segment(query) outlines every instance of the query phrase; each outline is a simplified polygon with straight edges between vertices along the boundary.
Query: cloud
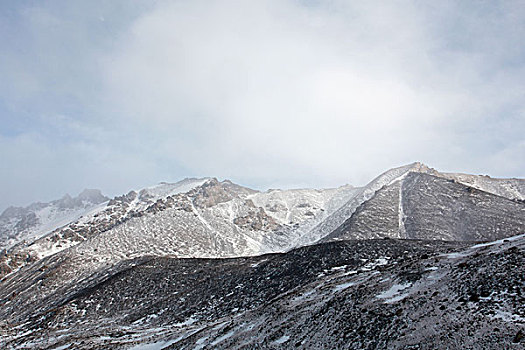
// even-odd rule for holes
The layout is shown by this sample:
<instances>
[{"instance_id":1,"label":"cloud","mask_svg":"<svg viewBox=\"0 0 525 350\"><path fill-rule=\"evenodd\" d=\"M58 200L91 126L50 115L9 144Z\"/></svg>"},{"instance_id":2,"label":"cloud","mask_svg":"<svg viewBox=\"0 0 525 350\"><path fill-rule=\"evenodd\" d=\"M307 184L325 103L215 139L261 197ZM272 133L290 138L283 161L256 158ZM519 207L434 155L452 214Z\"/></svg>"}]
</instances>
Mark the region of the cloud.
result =
<instances>
[{"instance_id":1,"label":"cloud","mask_svg":"<svg viewBox=\"0 0 525 350\"><path fill-rule=\"evenodd\" d=\"M87 129L83 126L62 116L54 118L60 124L51 137L37 133L27 133L10 137L0 136L0 154L2 161L0 168L3 183L15 185L2 187L2 196L13 201L5 203L21 205L35 201L48 201L68 193L75 195L85 188L91 188L97 183L107 194L116 188L125 191L150 184L144 180L159 181L154 175L162 172L155 164L154 159L149 159L138 153L134 153L133 149L117 147L118 143L109 144L104 141L110 137L102 130ZM59 137L60 132L66 134L66 138ZM134 158L136 154L140 155L138 159Z\"/></svg>"},{"instance_id":2,"label":"cloud","mask_svg":"<svg viewBox=\"0 0 525 350\"><path fill-rule=\"evenodd\" d=\"M481 20L463 11L461 17L455 16L457 27L466 21L466 28L474 37L470 44L472 51L463 51L455 45L463 42L461 27L457 33L437 28L429 10L407 2L379 4L336 2L308 7L293 1L248 3L240 1L198 2L162 4L135 22L106 65L107 83L112 95L133 122L166 131L160 141L175 150L173 156L188 168L265 182L274 180L332 183L349 179L363 182L380 169L415 159L446 165L465 128L477 128L487 118L499 115L500 109L508 105L507 96L501 96L501 87L512 88L510 100L515 101L523 94L520 80L499 68L495 74L484 71L498 64L488 51L496 44ZM438 18L449 15L458 8L455 4L448 4ZM507 34L504 23L499 22L501 34ZM492 13L482 15L495 19Z\"/></svg>"},{"instance_id":3,"label":"cloud","mask_svg":"<svg viewBox=\"0 0 525 350\"><path fill-rule=\"evenodd\" d=\"M211 1L160 1L148 7L136 5L119 19L114 8L99 9L87 5L83 13L69 9L76 21L66 21L61 10L44 8L38 18L52 18L58 27L76 34L63 36L45 30L38 47L54 63L51 70L48 60L34 69L45 71L23 76L24 69L13 70L19 98L8 98L11 107L25 103L41 115L64 115L72 121L60 135L61 143L74 145L65 157L76 163L79 157L87 161L74 167L80 171L94 165L105 169L93 184L115 192L127 190L108 178L117 172L140 184L150 181L172 180L189 175L216 176L259 187L332 186L348 182L361 185L385 169L419 159L439 169L489 173L505 176L525 176L525 167L516 159L522 152L523 135L518 131L525 130L524 50L521 37L525 26L523 6L510 2L472 3L445 1L434 4L404 1L389 2ZM61 127L40 119L38 130L30 130L47 141ZM59 42L75 43L71 58ZM84 154L71 135L93 150ZM107 154L104 161L93 161L101 150ZM10 51L7 56L15 63L20 55ZM49 28L50 24L30 22L37 28ZM53 183L51 170L45 179ZM77 42L73 37L90 39Z\"/></svg>"}]
</instances>

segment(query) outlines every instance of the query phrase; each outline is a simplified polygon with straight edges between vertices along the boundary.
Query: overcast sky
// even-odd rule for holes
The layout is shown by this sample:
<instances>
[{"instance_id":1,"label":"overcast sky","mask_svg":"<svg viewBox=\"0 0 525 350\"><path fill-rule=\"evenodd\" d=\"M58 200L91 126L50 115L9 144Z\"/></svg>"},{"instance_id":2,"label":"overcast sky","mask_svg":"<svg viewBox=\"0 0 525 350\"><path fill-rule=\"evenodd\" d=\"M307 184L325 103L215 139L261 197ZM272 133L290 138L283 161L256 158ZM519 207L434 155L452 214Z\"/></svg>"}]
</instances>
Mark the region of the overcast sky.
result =
<instances>
[{"instance_id":1,"label":"overcast sky","mask_svg":"<svg viewBox=\"0 0 525 350\"><path fill-rule=\"evenodd\" d=\"M362 185L389 168L418 160L439 170L487 174L497 177L525 177L525 3L521 1L285 1L108 1L89 0L83 1L2 1L0 9L0 208L59 198L66 192L75 195L85 188L99 188L111 196L164 181L173 182L186 177L213 176L257 188L324 187L345 184Z\"/></svg>"}]
</instances>

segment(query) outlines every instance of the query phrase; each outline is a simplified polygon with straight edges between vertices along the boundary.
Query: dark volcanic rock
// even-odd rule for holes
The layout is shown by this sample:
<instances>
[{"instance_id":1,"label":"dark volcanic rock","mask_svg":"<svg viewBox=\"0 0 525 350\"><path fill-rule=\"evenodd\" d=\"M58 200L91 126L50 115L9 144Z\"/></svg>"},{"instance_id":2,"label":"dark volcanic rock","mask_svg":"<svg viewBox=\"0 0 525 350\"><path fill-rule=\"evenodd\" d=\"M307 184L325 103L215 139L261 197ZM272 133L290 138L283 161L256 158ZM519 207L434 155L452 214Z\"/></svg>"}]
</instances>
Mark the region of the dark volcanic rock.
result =
<instances>
[{"instance_id":1,"label":"dark volcanic rock","mask_svg":"<svg viewBox=\"0 0 525 350\"><path fill-rule=\"evenodd\" d=\"M0 327L4 346L12 347L38 343L41 349L69 344L76 348L120 348L139 343L155 343L157 347L188 348L293 348L314 349L327 348L376 349L409 348L488 348L523 345L519 335L525 319L524 298L525 280L524 259L525 237L521 237L468 249L469 243L386 239L381 240L336 242L305 247L286 253L234 259L191 259L145 258L128 261L100 272L69 295L56 295L31 313L28 319L17 319L18 329L13 323L19 310L5 316L7 323ZM15 294L7 303L17 303Z\"/></svg>"},{"instance_id":2,"label":"dark volcanic rock","mask_svg":"<svg viewBox=\"0 0 525 350\"><path fill-rule=\"evenodd\" d=\"M322 241L337 239L361 239L385 237L420 239L433 239L475 241L489 241L514 235L525 231L525 204L476 189L444 178L422 173L411 172L404 178L378 190L372 198L358 207L353 215Z\"/></svg>"},{"instance_id":3,"label":"dark volcanic rock","mask_svg":"<svg viewBox=\"0 0 525 350\"><path fill-rule=\"evenodd\" d=\"M429 176L431 175L411 173L403 184L403 210L405 217L405 227L407 238L459 240L485 240L490 241L510 236L516 233L525 232L525 208L524 204L478 190L455 182Z\"/></svg>"}]
</instances>

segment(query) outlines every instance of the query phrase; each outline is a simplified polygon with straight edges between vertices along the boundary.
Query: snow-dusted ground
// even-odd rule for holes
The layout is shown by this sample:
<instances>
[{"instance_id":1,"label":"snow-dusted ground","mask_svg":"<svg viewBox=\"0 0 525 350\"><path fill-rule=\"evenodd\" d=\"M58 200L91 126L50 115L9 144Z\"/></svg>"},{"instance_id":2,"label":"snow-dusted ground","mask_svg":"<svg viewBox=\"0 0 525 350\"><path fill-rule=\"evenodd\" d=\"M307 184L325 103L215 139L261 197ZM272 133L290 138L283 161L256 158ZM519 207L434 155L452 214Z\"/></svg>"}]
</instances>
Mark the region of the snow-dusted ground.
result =
<instances>
[{"instance_id":1,"label":"snow-dusted ground","mask_svg":"<svg viewBox=\"0 0 525 350\"><path fill-rule=\"evenodd\" d=\"M28 314L37 316L27 324L22 317L18 326L0 324L0 345L9 348L52 348L69 346L77 349L100 348L114 349L119 348L147 349L160 347L202 349L206 348L233 349L262 347L275 349L300 348L399 349L424 345L428 348L520 348L524 344L518 335L524 324L525 314L522 291L525 281L525 234L487 244L458 242L387 240L335 242L301 248L284 254L232 259L174 259L160 258L129 261L128 268L112 271L108 277L69 297L55 295ZM15 309L5 319L9 322L22 312Z\"/></svg>"}]
</instances>

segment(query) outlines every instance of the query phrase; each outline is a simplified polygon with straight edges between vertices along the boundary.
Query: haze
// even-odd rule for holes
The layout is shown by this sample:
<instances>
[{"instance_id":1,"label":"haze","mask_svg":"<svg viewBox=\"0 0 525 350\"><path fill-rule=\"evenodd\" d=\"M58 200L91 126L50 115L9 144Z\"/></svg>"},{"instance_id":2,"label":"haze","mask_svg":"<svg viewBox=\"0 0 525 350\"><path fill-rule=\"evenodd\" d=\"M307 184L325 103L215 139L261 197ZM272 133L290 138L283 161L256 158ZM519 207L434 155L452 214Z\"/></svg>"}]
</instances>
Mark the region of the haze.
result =
<instances>
[{"instance_id":1,"label":"haze","mask_svg":"<svg viewBox=\"0 0 525 350\"><path fill-rule=\"evenodd\" d=\"M216 176L256 188L323 187L365 183L386 169L419 160L439 170L483 174L499 177L525 177L525 5L519 1L426 1L208 1L89 1L13 1L0 3L0 208L59 198L66 192L75 195L85 188L100 188L106 195L115 195L163 181L173 182L189 176Z\"/></svg>"}]
</instances>

